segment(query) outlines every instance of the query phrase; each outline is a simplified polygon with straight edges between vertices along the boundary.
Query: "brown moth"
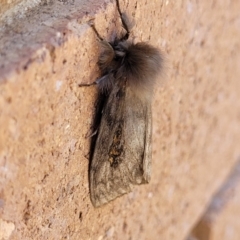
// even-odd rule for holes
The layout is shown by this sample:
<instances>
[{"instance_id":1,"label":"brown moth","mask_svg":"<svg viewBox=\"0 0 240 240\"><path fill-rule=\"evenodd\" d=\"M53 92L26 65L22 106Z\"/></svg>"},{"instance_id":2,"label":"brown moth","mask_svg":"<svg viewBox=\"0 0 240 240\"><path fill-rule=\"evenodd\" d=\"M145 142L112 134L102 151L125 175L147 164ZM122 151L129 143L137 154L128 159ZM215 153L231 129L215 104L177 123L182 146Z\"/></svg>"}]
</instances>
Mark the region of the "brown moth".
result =
<instances>
[{"instance_id":1,"label":"brown moth","mask_svg":"<svg viewBox=\"0 0 240 240\"><path fill-rule=\"evenodd\" d=\"M135 43L128 39L130 32L130 26L126 17L121 12L117 0L117 6L122 22L123 28L127 31L120 39L116 39L112 42L108 42L101 39L101 45L102 51L100 55L98 63L102 74L102 77L96 81L101 92L105 97L103 108L101 114L101 118L89 170L90 172L90 191L92 203L96 208L124 194L129 193L134 185L144 184L149 183L151 175L151 144L152 124L151 105L153 90L156 78L161 71L163 63L163 57L161 52L156 48L143 42ZM97 33L93 24L93 30Z\"/></svg>"}]
</instances>

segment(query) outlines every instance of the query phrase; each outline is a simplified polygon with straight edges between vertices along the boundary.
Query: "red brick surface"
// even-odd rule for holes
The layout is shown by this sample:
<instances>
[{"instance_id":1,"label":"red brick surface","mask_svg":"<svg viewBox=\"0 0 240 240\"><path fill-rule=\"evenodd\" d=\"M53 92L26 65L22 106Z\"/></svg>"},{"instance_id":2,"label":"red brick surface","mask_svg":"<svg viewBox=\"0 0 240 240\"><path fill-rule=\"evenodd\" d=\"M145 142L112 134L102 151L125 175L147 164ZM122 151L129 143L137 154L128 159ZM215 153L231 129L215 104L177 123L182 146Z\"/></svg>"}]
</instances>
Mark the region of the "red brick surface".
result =
<instances>
[{"instance_id":1,"label":"red brick surface","mask_svg":"<svg viewBox=\"0 0 240 240\"><path fill-rule=\"evenodd\" d=\"M205 209L213 194L222 183L240 156L239 140L240 136L240 102L239 98L240 80L240 48L239 44L240 34L240 1L193 1L189 0L177 1L120 1L121 6L134 17L136 24L133 33L136 41L146 41L162 49L166 57L166 73L160 77L153 104L153 165L152 180L150 184L134 188L133 192L118 199L99 209L94 209L90 201L88 183L88 156L90 139L86 137L90 132L97 90L95 87L78 87L78 83L91 83L100 75L96 64L99 51L96 37L86 22L94 17L97 28L102 36L110 40L116 31L121 31L114 1L83 1L77 0L73 3L57 1L29 11L26 19L22 19L0 31L0 78L0 231L2 239L154 239L173 240L184 239Z\"/></svg>"},{"instance_id":2,"label":"red brick surface","mask_svg":"<svg viewBox=\"0 0 240 240\"><path fill-rule=\"evenodd\" d=\"M240 240L240 229L239 231L240 223L240 217L239 219L240 211L240 161L233 168L231 173L224 182L220 189L214 195L210 202L210 203L205 212L193 229L191 234L193 239L200 240L216 240L223 239Z\"/></svg>"}]
</instances>

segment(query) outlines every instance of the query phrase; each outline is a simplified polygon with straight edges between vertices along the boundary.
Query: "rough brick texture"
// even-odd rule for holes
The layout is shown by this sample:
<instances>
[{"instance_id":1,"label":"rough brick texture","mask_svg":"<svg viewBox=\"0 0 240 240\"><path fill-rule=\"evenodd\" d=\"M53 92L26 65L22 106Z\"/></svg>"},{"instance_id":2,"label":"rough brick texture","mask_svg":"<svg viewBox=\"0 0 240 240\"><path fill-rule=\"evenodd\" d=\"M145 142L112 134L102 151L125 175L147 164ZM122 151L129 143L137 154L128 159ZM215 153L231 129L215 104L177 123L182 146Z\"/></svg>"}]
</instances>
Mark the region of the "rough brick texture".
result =
<instances>
[{"instance_id":1,"label":"rough brick texture","mask_svg":"<svg viewBox=\"0 0 240 240\"><path fill-rule=\"evenodd\" d=\"M91 128L97 92L96 87L77 87L81 83L91 83L100 75L96 62L99 52L98 43L95 35L86 22L94 18L96 27L104 38L111 40L115 33L121 30L114 1L93 0L87 1L76 0L74 1L48 1L27 11L24 18L18 19L9 25L1 26L0 33L0 189L0 235L2 239L149 239L179 240L186 238L191 229L204 211L214 192L220 187L240 156L240 102L239 98L240 78L240 20L239 16L240 2L223 0L213 1L204 0L200 1L188 0L179 1L127 0L120 1L121 7L134 17L136 25L133 31L136 41L146 41L162 49L166 57L165 74L159 78L159 83L156 88L153 106L153 165L152 180L150 184L136 187L132 193L124 196L96 210L92 207L89 196L88 179L88 157Z\"/></svg>"},{"instance_id":2,"label":"rough brick texture","mask_svg":"<svg viewBox=\"0 0 240 240\"><path fill-rule=\"evenodd\" d=\"M240 211L240 161L234 167L231 173L225 181L224 183L211 200L211 201L205 212L196 225L193 229L191 235L192 239L201 240L216 240L223 239L240 240L240 233L239 229L240 223L239 217Z\"/></svg>"}]
</instances>

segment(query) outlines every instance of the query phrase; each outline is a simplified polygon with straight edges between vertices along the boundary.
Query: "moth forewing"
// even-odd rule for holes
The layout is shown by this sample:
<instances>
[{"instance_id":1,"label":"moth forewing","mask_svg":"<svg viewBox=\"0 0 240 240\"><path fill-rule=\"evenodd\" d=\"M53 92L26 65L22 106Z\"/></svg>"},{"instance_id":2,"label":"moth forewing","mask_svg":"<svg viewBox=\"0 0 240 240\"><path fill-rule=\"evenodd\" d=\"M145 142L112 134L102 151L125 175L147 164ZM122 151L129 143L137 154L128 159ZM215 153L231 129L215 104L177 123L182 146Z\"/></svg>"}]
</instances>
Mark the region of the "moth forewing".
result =
<instances>
[{"instance_id":1,"label":"moth forewing","mask_svg":"<svg viewBox=\"0 0 240 240\"><path fill-rule=\"evenodd\" d=\"M133 89L127 84L114 85L105 106L103 110L101 122L99 127L99 131L91 164L90 173L90 185L91 199L94 206L98 207L122 195L131 191L133 185L148 183L150 179L151 145L151 118L149 122L149 108L151 105L146 100L140 99L138 95L134 93Z\"/></svg>"},{"instance_id":2,"label":"moth forewing","mask_svg":"<svg viewBox=\"0 0 240 240\"><path fill-rule=\"evenodd\" d=\"M139 184L143 184L149 182L150 178L151 146L151 124L149 125L149 106L151 109L151 102L148 101L151 100L139 95L138 92L136 93L134 88L128 83L128 86L126 90L126 104L125 102L126 109L126 113L125 117L126 121L125 129L126 137L125 135L126 155L126 161L135 166L130 170L132 170L131 179L131 183L135 185ZM151 118L150 122L151 123Z\"/></svg>"},{"instance_id":3,"label":"moth forewing","mask_svg":"<svg viewBox=\"0 0 240 240\"><path fill-rule=\"evenodd\" d=\"M152 110L151 101L147 101L146 104L147 105L146 116L145 121L146 119L146 123L145 142L144 152L143 163L143 178L144 178L146 182L144 183L149 183L151 178L151 169L152 151Z\"/></svg>"},{"instance_id":4,"label":"moth forewing","mask_svg":"<svg viewBox=\"0 0 240 240\"><path fill-rule=\"evenodd\" d=\"M99 130L90 169L90 190L92 203L96 207L100 206L110 201L123 194L131 191L131 187L129 183L128 174L126 174L126 169L123 164L124 156L125 156L124 147L125 142L123 136L125 135L124 130L125 120L124 122L125 96L126 96L125 92L126 86L121 87L116 83L113 87L103 109L101 121L99 126Z\"/></svg>"}]
</instances>

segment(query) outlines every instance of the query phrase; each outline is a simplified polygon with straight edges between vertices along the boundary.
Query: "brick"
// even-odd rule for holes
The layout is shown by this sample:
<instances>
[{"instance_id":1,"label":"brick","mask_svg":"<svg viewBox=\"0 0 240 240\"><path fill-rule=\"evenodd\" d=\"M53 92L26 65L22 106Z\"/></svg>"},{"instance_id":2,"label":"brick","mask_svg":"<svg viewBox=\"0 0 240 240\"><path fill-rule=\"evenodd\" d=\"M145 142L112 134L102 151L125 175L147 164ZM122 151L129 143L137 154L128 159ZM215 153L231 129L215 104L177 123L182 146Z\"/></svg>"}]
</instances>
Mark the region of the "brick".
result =
<instances>
[{"instance_id":1,"label":"brick","mask_svg":"<svg viewBox=\"0 0 240 240\"><path fill-rule=\"evenodd\" d=\"M153 167L151 184L136 187L133 192L118 199L99 209L94 209L90 201L88 183L89 148L91 128L97 96L97 87L79 87L79 83L91 83L100 76L97 61L99 52L98 40L86 22L93 18L97 28L103 37L110 40L121 28L114 1L93 0L89 1L76 0L63 2L57 1L27 10L25 18L18 19L0 30L0 181L0 216L1 222L14 224L13 230L7 232L10 239L104 239L152 239L177 240L185 238L205 209L213 194L220 186L237 161L240 155L239 143L240 133L239 122L240 110L239 91L240 87L239 22L240 1L197 1L184 0L180 2L172 1L121 1L121 6L137 21L133 32L136 41L145 41L162 49L166 57L165 73L159 79L153 102Z\"/></svg>"},{"instance_id":2,"label":"brick","mask_svg":"<svg viewBox=\"0 0 240 240\"><path fill-rule=\"evenodd\" d=\"M210 240L227 239L236 240L240 239L240 222L239 218L240 210L240 162L238 162L234 168L231 173L221 187L213 197L206 211L193 229L192 234L192 238L198 240Z\"/></svg>"}]
</instances>

